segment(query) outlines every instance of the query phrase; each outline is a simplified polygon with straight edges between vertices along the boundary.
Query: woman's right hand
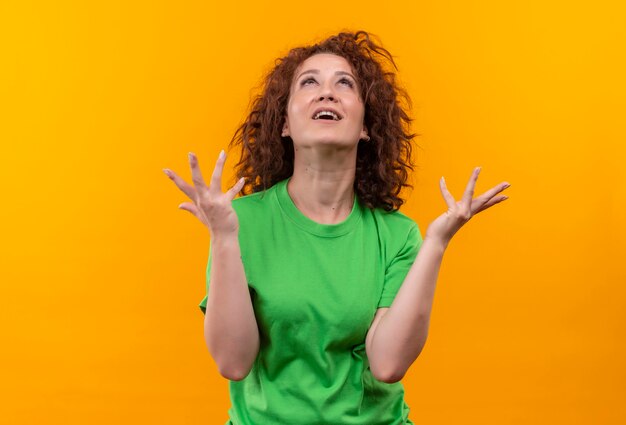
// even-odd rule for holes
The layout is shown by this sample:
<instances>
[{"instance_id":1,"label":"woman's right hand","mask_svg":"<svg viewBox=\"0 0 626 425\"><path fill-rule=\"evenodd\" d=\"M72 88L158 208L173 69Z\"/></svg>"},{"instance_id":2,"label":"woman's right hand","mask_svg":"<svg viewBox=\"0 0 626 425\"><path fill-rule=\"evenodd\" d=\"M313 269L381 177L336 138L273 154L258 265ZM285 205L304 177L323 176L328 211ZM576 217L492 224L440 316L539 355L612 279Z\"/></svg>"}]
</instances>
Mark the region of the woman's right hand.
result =
<instances>
[{"instance_id":1,"label":"woman's right hand","mask_svg":"<svg viewBox=\"0 0 626 425\"><path fill-rule=\"evenodd\" d=\"M226 153L222 150L219 156L211 178L210 185L206 186L199 167L197 158L193 153L189 152L189 161L192 173L193 186L187 183L172 171L168 169L163 170L168 177L173 180L177 187L191 199L193 203L186 202L179 205L179 208L188 211L198 218L202 223L208 227L212 238L216 235L222 237L238 235L239 224L237 216L232 206L232 201L242 188L245 182L243 177L230 189L223 194L221 190L222 184L222 173L226 157Z\"/></svg>"}]
</instances>

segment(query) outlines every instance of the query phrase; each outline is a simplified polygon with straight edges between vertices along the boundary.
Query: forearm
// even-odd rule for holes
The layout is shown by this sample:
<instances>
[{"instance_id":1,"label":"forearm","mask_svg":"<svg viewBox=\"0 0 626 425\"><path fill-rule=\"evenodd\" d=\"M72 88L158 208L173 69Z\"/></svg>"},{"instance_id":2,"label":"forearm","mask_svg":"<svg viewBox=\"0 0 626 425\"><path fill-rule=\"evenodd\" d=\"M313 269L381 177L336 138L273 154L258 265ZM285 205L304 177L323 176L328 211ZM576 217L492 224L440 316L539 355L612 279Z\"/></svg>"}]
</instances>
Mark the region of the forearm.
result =
<instances>
[{"instance_id":1,"label":"forearm","mask_svg":"<svg viewBox=\"0 0 626 425\"><path fill-rule=\"evenodd\" d=\"M444 243L427 237L423 242L419 252L392 304L378 324L372 339L371 351L368 355L371 362L375 362L378 370L392 382L396 382L402 378L410 366L419 355L426 342L435 289L441 263L446 247Z\"/></svg>"},{"instance_id":2,"label":"forearm","mask_svg":"<svg viewBox=\"0 0 626 425\"><path fill-rule=\"evenodd\" d=\"M220 238L212 237L211 241L212 261L210 273L210 282L204 326L206 344L222 375L230 380L239 380L244 378L250 370L258 353L259 345L259 333L241 257L240 248L237 236L229 238Z\"/></svg>"}]
</instances>

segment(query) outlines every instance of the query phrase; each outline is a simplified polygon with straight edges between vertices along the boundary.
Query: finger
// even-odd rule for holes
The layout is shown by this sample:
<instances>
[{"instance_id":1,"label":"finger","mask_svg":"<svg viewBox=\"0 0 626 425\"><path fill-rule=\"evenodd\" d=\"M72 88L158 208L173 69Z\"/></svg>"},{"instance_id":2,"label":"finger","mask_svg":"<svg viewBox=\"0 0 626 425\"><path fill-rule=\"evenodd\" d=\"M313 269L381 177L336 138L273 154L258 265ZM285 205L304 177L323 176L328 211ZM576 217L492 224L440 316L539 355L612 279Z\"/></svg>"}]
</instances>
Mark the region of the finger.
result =
<instances>
[{"instance_id":1,"label":"finger","mask_svg":"<svg viewBox=\"0 0 626 425\"><path fill-rule=\"evenodd\" d=\"M230 190L226 192L227 198L227 199L231 200L240 192L243 187L245 183L245 179L243 176L242 178L238 180L235 184Z\"/></svg>"},{"instance_id":2,"label":"finger","mask_svg":"<svg viewBox=\"0 0 626 425\"><path fill-rule=\"evenodd\" d=\"M499 196L491 199L489 201L472 213L473 215L478 213L484 210L489 208L494 205L504 201L509 198L506 196Z\"/></svg>"},{"instance_id":3,"label":"finger","mask_svg":"<svg viewBox=\"0 0 626 425\"><path fill-rule=\"evenodd\" d=\"M456 202L454 198L450 193L447 188L444 177L442 176L440 180L440 189L445 200L449 208L454 208L456 204Z\"/></svg>"},{"instance_id":4,"label":"finger","mask_svg":"<svg viewBox=\"0 0 626 425\"><path fill-rule=\"evenodd\" d=\"M477 179L481 169L480 167L476 167L473 172L467 185L463 196L461 202L468 207L470 207L472 201L475 185Z\"/></svg>"},{"instance_id":5,"label":"finger","mask_svg":"<svg viewBox=\"0 0 626 425\"><path fill-rule=\"evenodd\" d=\"M197 192L199 191L206 190L207 188L201 173L199 166L198 160L195 154L189 151L188 156L190 165L192 173L192 180Z\"/></svg>"},{"instance_id":6,"label":"finger","mask_svg":"<svg viewBox=\"0 0 626 425\"><path fill-rule=\"evenodd\" d=\"M220 194L222 193L222 174L225 161L226 157L226 153L222 150L219 155L214 169L212 175L210 185L210 190Z\"/></svg>"},{"instance_id":7,"label":"finger","mask_svg":"<svg viewBox=\"0 0 626 425\"><path fill-rule=\"evenodd\" d=\"M192 200L195 200L196 196L196 192L194 188L190 185L184 181L184 180L171 170L167 169L162 169L165 173L175 184L180 190Z\"/></svg>"},{"instance_id":8,"label":"finger","mask_svg":"<svg viewBox=\"0 0 626 425\"><path fill-rule=\"evenodd\" d=\"M475 198L472 202L472 208L476 203L476 207L479 208L500 192L511 186L508 182L504 182L487 191Z\"/></svg>"},{"instance_id":9,"label":"finger","mask_svg":"<svg viewBox=\"0 0 626 425\"><path fill-rule=\"evenodd\" d=\"M189 203L181 203L178 207L179 209L187 211L197 217L196 213L197 215L198 210L195 204Z\"/></svg>"},{"instance_id":10,"label":"finger","mask_svg":"<svg viewBox=\"0 0 626 425\"><path fill-rule=\"evenodd\" d=\"M198 208L194 203L181 203L178 207L179 209L187 211L193 215L200 220L203 224L207 224L203 218L203 217Z\"/></svg>"}]
</instances>

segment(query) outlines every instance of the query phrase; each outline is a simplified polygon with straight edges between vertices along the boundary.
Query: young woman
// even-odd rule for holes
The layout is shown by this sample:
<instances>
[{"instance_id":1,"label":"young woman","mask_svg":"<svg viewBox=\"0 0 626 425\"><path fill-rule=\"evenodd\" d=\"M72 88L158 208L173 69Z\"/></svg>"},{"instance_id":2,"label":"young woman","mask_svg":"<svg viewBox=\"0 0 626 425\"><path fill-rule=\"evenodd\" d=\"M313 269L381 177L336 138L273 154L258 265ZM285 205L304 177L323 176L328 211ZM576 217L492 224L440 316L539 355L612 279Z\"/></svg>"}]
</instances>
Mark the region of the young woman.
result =
<instances>
[{"instance_id":1,"label":"young woman","mask_svg":"<svg viewBox=\"0 0 626 425\"><path fill-rule=\"evenodd\" d=\"M205 340L221 374L230 380L231 405L228 425L336 425L340 424L369 425L412 424L400 380L425 345L437 277L443 254L454 234L474 215L507 198L498 194L509 186L505 181L473 199L479 168L475 169L459 202L447 190L442 176L440 188L449 209L430 224L423 239L418 224L398 210L404 201L398 196L412 170L410 120L400 100L410 101L385 65L395 65L391 55L364 32L341 33L314 45L292 49L266 77L262 94L255 99L248 117L235 134L230 145L242 147L235 185L222 193L222 173L226 157L222 150L207 187L201 174L196 155L188 154L194 183L189 185L169 169L164 171L193 202L180 204L209 228L211 243L207 269L207 294L199 306L205 314Z\"/></svg>"}]
</instances>

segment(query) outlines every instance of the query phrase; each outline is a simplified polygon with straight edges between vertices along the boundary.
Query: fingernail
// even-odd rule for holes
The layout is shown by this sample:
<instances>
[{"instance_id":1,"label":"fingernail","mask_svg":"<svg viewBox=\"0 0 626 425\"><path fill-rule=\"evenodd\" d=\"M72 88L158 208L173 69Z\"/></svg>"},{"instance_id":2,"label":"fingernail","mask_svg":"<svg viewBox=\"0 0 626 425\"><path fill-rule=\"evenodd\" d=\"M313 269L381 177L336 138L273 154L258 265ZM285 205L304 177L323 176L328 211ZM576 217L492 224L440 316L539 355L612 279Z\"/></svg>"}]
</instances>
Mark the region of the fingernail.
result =
<instances>
[{"instance_id":1,"label":"fingernail","mask_svg":"<svg viewBox=\"0 0 626 425\"><path fill-rule=\"evenodd\" d=\"M503 196L502 200L505 200L509 198L507 196Z\"/></svg>"},{"instance_id":2,"label":"fingernail","mask_svg":"<svg viewBox=\"0 0 626 425\"><path fill-rule=\"evenodd\" d=\"M195 155L191 152L188 153L189 160L195 159L194 158Z\"/></svg>"},{"instance_id":3,"label":"fingernail","mask_svg":"<svg viewBox=\"0 0 626 425\"><path fill-rule=\"evenodd\" d=\"M219 155L219 159L223 159L225 152L224 154L224 150L221 150L220 154Z\"/></svg>"},{"instance_id":4,"label":"fingernail","mask_svg":"<svg viewBox=\"0 0 626 425\"><path fill-rule=\"evenodd\" d=\"M164 168L163 170L166 175L170 178L173 176L171 175L169 170Z\"/></svg>"}]
</instances>

